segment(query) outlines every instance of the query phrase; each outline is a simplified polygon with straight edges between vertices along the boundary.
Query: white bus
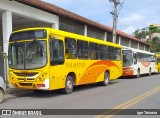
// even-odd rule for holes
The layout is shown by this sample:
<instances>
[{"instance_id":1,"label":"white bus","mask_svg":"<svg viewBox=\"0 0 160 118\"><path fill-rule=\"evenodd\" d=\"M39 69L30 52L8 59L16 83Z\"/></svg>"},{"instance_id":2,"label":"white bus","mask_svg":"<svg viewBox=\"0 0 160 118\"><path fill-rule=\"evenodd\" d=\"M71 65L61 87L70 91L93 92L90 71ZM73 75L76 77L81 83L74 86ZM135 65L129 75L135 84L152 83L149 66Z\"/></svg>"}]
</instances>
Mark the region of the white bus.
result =
<instances>
[{"instance_id":1,"label":"white bus","mask_svg":"<svg viewBox=\"0 0 160 118\"><path fill-rule=\"evenodd\" d=\"M145 51L140 50L127 47L124 47L124 45L122 50L123 56L123 76L134 76L139 77L143 74L147 74L150 75L155 72L156 72L155 55L156 54Z\"/></svg>"}]
</instances>

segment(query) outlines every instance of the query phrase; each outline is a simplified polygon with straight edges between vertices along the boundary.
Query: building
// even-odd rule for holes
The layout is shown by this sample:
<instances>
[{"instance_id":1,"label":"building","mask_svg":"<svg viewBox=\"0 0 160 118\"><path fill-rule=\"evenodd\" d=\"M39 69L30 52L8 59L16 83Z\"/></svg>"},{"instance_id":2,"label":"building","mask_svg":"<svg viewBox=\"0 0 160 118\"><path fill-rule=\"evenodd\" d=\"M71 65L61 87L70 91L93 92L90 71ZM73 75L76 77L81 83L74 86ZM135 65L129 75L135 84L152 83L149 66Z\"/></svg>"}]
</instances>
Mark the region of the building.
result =
<instances>
[{"instance_id":1,"label":"building","mask_svg":"<svg viewBox=\"0 0 160 118\"><path fill-rule=\"evenodd\" d=\"M160 24L153 24L155 23L151 24L150 23L149 27L157 27L157 29L160 29Z\"/></svg>"},{"instance_id":2,"label":"building","mask_svg":"<svg viewBox=\"0 0 160 118\"><path fill-rule=\"evenodd\" d=\"M49 3L39 0L0 0L0 37L0 41L1 51L5 52L6 54L8 51L8 42L11 32L19 29L31 27L51 27L57 29L68 31L83 35L101 39L107 41L112 42L112 28L109 27L98 23L91 20L83 17L71 12L61 8ZM117 30L117 41L116 43L126 46L138 49L149 51L150 49L150 45L132 36ZM4 76L6 78L4 68L4 61L2 55L0 58L0 67L2 71L0 71L0 75Z\"/></svg>"},{"instance_id":3,"label":"building","mask_svg":"<svg viewBox=\"0 0 160 118\"><path fill-rule=\"evenodd\" d=\"M155 23L151 24L147 27L141 29L137 29L133 34L133 36L137 37L136 36L136 35L140 37L140 40L145 42L151 40L155 37L156 37L160 38L160 32L159 34L160 30L160 25L158 24L153 24Z\"/></svg>"}]
</instances>

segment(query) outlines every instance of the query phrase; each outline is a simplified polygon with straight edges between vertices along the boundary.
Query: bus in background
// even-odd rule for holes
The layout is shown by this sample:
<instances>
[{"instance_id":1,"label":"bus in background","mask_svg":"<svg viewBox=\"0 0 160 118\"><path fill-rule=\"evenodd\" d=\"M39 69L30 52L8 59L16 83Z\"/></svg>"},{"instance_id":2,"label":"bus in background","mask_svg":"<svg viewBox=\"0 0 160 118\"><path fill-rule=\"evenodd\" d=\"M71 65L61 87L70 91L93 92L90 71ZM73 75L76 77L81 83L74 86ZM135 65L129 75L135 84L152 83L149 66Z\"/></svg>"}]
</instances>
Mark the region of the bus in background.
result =
<instances>
[{"instance_id":1,"label":"bus in background","mask_svg":"<svg viewBox=\"0 0 160 118\"><path fill-rule=\"evenodd\" d=\"M160 54L156 54L156 73L158 73L159 75L160 71Z\"/></svg>"},{"instance_id":2,"label":"bus in background","mask_svg":"<svg viewBox=\"0 0 160 118\"><path fill-rule=\"evenodd\" d=\"M116 79L122 75L122 49L121 45L116 44L107 42L97 39L87 37L63 31L53 29L49 28L28 28L30 29L25 29L13 32L10 37L9 42L9 50L8 54L9 56L8 60L9 66L9 80L12 87L35 90L33 91L38 92L42 90L48 90L63 89L64 93L70 93L73 91L73 87L77 85L87 84L92 83L99 83L102 85L108 85L109 81Z\"/></svg>"},{"instance_id":3,"label":"bus in background","mask_svg":"<svg viewBox=\"0 0 160 118\"><path fill-rule=\"evenodd\" d=\"M127 47L124 47L124 45L122 50L123 58L123 76L136 76L137 78L140 77L141 74L147 74L151 75L151 74L156 72L155 67L156 69L155 59L155 55L156 54L145 51L140 50Z\"/></svg>"}]
</instances>

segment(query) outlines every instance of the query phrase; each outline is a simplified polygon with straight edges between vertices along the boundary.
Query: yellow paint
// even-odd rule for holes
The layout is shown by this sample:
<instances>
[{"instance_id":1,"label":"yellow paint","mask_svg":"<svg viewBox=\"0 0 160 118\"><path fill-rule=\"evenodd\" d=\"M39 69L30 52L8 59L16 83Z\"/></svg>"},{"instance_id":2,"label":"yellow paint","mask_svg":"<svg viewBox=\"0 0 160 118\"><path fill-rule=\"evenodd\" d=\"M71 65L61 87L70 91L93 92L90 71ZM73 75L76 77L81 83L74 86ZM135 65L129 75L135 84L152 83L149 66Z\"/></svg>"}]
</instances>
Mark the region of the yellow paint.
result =
<instances>
[{"instance_id":1,"label":"yellow paint","mask_svg":"<svg viewBox=\"0 0 160 118\"><path fill-rule=\"evenodd\" d=\"M160 54L156 54L156 72L159 73L160 73Z\"/></svg>"},{"instance_id":2,"label":"yellow paint","mask_svg":"<svg viewBox=\"0 0 160 118\"><path fill-rule=\"evenodd\" d=\"M91 59L86 60L78 59L79 58L73 59L67 59L66 57L69 56L74 56L72 55L66 55L64 63L64 64L52 66L50 64L50 60L49 43L50 37L53 38L60 40L64 42L66 42L63 40L67 37L69 38L73 38L76 40L82 40L90 42L92 42L109 46L112 46L120 49L122 48L120 45L108 42L107 42L97 39L71 33L53 29L49 28L27 28L29 29L25 29L13 32L13 33L30 30L34 30L45 29L47 33L47 38L42 40L47 40L47 58L48 58L46 66L42 68L30 70L21 70L22 74L24 72L32 73L30 72L37 72L36 76L35 74L35 79L37 79L39 74L47 72L49 73L44 77L41 79L49 78L49 90L53 90L63 88L65 87L66 76L67 77L69 73L74 73L75 75L75 85L78 85L90 83L99 82L104 80L104 73L105 71L109 71L110 75L110 80L114 80L121 76L122 74L122 56L121 54L121 59L120 61L112 60L100 61L102 60L89 60ZM9 79L13 86L14 85L20 82L20 80L16 80L19 77L12 73L20 70L18 70L9 68ZM41 81L33 81L35 82L30 81L31 83L36 84L43 84L45 80ZM39 89L36 87L20 87L19 85L19 88L32 89ZM16 42L23 42L28 41L30 40L20 40ZM15 42L9 42L11 44ZM13 79L11 77L15 78L15 80ZM65 53L65 48L64 51Z\"/></svg>"}]
</instances>

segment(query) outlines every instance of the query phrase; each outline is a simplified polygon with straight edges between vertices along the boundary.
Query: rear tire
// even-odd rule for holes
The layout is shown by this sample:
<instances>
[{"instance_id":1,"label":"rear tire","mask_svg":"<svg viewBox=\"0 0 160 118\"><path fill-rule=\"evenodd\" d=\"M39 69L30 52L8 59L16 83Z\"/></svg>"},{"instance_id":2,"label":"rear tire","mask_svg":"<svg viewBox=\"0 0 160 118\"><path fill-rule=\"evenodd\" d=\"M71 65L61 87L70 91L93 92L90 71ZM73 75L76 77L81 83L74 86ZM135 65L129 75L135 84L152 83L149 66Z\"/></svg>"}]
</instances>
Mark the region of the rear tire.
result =
<instances>
[{"instance_id":1,"label":"rear tire","mask_svg":"<svg viewBox=\"0 0 160 118\"><path fill-rule=\"evenodd\" d=\"M158 74L160 74L160 67L158 70Z\"/></svg>"},{"instance_id":2,"label":"rear tire","mask_svg":"<svg viewBox=\"0 0 160 118\"><path fill-rule=\"evenodd\" d=\"M73 77L70 75L66 78L65 87L63 90L63 93L68 94L72 93L73 89Z\"/></svg>"},{"instance_id":3,"label":"rear tire","mask_svg":"<svg viewBox=\"0 0 160 118\"><path fill-rule=\"evenodd\" d=\"M107 86L109 83L110 76L108 72L105 72L104 75L104 81L100 82L100 85L105 86Z\"/></svg>"},{"instance_id":4,"label":"rear tire","mask_svg":"<svg viewBox=\"0 0 160 118\"><path fill-rule=\"evenodd\" d=\"M1 104L4 100L4 94L3 90L0 90L0 102Z\"/></svg>"},{"instance_id":5,"label":"rear tire","mask_svg":"<svg viewBox=\"0 0 160 118\"><path fill-rule=\"evenodd\" d=\"M152 73L151 72L151 67L149 70L149 75L150 77Z\"/></svg>"}]
</instances>

